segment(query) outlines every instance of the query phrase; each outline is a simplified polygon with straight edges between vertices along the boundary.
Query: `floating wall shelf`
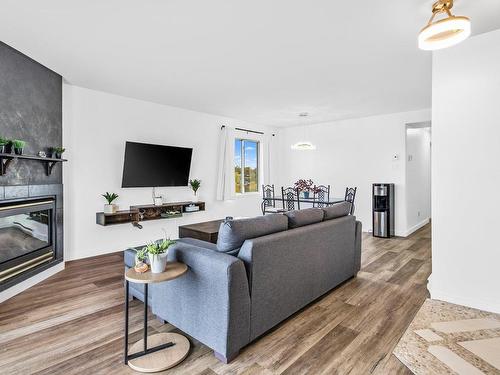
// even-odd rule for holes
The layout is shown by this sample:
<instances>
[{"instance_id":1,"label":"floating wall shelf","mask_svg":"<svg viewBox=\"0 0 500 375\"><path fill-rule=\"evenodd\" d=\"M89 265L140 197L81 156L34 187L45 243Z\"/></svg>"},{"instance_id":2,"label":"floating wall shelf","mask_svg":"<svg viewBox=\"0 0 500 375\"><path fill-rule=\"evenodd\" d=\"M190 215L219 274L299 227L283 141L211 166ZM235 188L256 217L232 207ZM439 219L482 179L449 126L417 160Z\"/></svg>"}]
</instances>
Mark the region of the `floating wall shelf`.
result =
<instances>
[{"instance_id":1,"label":"floating wall shelf","mask_svg":"<svg viewBox=\"0 0 500 375\"><path fill-rule=\"evenodd\" d=\"M53 167L58 163L68 161L65 159L55 158L43 157L27 155L21 155L4 153L0 153L0 176L5 175L10 164L14 159L33 160L41 162L45 164L46 168L46 175L49 176L51 175Z\"/></svg>"},{"instance_id":2,"label":"floating wall shelf","mask_svg":"<svg viewBox=\"0 0 500 375\"><path fill-rule=\"evenodd\" d=\"M203 211L205 210L205 202L194 202L188 201L186 202L173 202L165 203L161 206L149 205L143 205L131 206L129 210L118 211L112 214L106 214L102 212L96 213L96 224L104 226L128 223L136 223L142 221L165 219L180 217L187 213ZM198 211L189 211L189 206L194 206L198 207Z\"/></svg>"}]
</instances>

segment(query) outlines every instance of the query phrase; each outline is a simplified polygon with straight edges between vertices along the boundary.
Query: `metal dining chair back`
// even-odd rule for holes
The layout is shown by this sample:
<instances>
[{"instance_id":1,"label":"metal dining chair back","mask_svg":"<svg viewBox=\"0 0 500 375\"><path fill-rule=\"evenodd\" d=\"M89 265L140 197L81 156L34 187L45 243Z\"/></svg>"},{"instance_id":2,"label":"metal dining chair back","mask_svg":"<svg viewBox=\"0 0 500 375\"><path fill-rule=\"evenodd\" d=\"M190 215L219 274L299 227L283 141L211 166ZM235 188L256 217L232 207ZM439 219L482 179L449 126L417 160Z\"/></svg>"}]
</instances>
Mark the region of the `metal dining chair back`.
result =
<instances>
[{"instance_id":1,"label":"metal dining chair back","mask_svg":"<svg viewBox=\"0 0 500 375\"><path fill-rule=\"evenodd\" d=\"M346 187L345 196L345 201L350 202L351 204L350 213L348 214L352 215L354 214L355 208L355 199L357 188L357 187L352 188Z\"/></svg>"},{"instance_id":2,"label":"metal dining chair back","mask_svg":"<svg viewBox=\"0 0 500 375\"><path fill-rule=\"evenodd\" d=\"M287 211L296 210L300 210L299 191L297 188L292 187L284 188L282 186L282 197L283 209Z\"/></svg>"},{"instance_id":3,"label":"metal dining chair back","mask_svg":"<svg viewBox=\"0 0 500 375\"><path fill-rule=\"evenodd\" d=\"M275 208L276 206L275 199L274 184L270 185L262 185L263 201L262 207L262 211L263 215L267 212L266 208Z\"/></svg>"},{"instance_id":4,"label":"metal dining chair back","mask_svg":"<svg viewBox=\"0 0 500 375\"><path fill-rule=\"evenodd\" d=\"M313 207L318 207L322 208L327 206L330 199L330 185L327 186L321 185L317 186L314 186L313 191L314 192Z\"/></svg>"}]
</instances>

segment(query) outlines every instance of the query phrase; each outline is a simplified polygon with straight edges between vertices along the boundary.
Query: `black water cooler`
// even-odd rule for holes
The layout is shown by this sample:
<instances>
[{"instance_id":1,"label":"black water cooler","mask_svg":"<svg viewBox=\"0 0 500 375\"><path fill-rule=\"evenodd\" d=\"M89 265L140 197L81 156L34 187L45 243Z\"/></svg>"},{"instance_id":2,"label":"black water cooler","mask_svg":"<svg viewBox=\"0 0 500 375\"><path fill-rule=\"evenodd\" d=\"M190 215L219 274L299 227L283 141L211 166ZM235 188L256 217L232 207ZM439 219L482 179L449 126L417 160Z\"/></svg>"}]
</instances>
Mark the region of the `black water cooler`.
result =
<instances>
[{"instance_id":1,"label":"black water cooler","mask_svg":"<svg viewBox=\"0 0 500 375\"><path fill-rule=\"evenodd\" d=\"M372 216L373 230L373 236L377 237L388 238L394 236L394 183L377 183L373 184L372 195L372 208L373 212Z\"/></svg>"}]
</instances>

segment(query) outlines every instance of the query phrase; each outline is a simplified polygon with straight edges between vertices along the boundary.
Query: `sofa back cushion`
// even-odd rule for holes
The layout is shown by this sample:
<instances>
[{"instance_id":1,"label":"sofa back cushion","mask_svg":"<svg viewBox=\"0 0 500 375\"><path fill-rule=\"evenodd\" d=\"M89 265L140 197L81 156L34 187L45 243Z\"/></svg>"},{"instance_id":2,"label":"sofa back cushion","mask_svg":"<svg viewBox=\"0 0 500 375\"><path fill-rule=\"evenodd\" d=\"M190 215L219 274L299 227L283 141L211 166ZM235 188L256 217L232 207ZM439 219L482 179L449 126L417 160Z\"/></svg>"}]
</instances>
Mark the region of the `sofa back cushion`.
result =
<instances>
[{"instance_id":1,"label":"sofa back cushion","mask_svg":"<svg viewBox=\"0 0 500 375\"><path fill-rule=\"evenodd\" d=\"M324 213L324 220L329 220L348 215L350 211L351 206L351 202L340 202L342 203L337 203L327 207L323 208L322 209Z\"/></svg>"},{"instance_id":2,"label":"sofa back cushion","mask_svg":"<svg viewBox=\"0 0 500 375\"><path fill-rule=\"evenodd\" d=\"M320 222L323 221L324 213L322 209L318 208L307 208L309 209L298 210L286 212L285 214L288 219L288 227L291 229Z\"/></svg>"},{"instance_id":3,"label":"sofa back cushion","mask_svg":"<svg viewBox=\"0 0 500 375\"><path fill-rule=\"evenodd\" d=\"M220 226L218 234L217 247L217 251L233 254L235 255L246 239L255 238L274 233L286 230L288 229L288 222L286 217L281 214L272 214L253 218L230 220L223 222Z\"/></svg>"}]
</instances>

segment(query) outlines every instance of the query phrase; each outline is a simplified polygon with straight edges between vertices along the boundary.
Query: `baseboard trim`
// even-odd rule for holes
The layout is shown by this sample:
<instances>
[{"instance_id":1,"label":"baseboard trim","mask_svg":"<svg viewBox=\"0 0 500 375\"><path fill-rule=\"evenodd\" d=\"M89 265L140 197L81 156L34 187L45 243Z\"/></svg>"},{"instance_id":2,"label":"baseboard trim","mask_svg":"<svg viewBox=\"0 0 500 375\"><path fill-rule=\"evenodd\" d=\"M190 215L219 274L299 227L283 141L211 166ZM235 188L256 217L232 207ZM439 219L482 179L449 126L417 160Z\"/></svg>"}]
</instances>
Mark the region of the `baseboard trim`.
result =
<instances>
[{"instance_id":1,"label":"baseboard trim","mask_svg":"<svg viewBox=\"0 0 500 375\"><path fill-rule=\"evenodd\" d=\"M61 271L65 269L65 263L61 262L48 269L37 274L32 277L17 284L1 292L0 293L0 303L5 301L48 278Z\"/></svg>"},{"instance_id":2,"label":"baseboard trim","mask_svg":"<svg viewBox=\"0 0 500 375\"><path fill-rule=\"evenodd\" d=\"M428 285L428 289L430 293L432 299L439 300L451 303L469 307L490 312L495 313L500 313L500 303L497 301L488 301L458 296L448 294L448 293L433 289L432 285Z\"/></svg>"},{"instance_id":3,"label":"baseboard trim","mask_svg":"<svg viewBox=\"0 0 500 375\"><path fill-rule=\"evenodd\" d=\"M407 237L421 228L426 225L430 222L430 218L427 218L425 219L419 223L408 229L400 235L403 237Z\"/></svg>"}]
</instances>

